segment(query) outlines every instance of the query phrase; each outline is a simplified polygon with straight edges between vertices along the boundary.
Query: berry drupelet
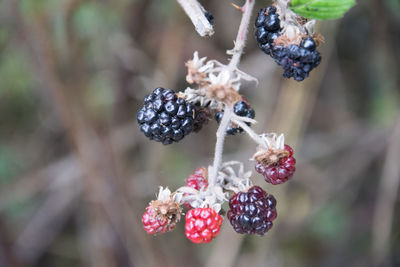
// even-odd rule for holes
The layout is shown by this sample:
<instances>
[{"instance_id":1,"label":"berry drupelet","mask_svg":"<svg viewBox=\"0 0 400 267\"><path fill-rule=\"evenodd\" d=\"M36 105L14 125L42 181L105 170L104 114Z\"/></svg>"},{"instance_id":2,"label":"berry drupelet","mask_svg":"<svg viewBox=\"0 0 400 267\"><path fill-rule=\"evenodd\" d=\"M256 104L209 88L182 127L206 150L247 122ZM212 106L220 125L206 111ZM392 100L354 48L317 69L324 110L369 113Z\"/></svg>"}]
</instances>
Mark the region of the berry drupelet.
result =
<instances>
[{"instance_id":1,"label":"berry drupelet","mask_svg":"<svg viewBox=\"0 0 400 267\"><path fill-rule=\"evenodd\" d=\"M161 88L158 88L144 98L144 106L138 111L137 118L141 131L151 140L161 142L166 145L179 141L194 130L195 122L195 107L191 104L186 102L185 99L178 97L173 90Z\"/></svg>"},{"instance_id":2,"label":"berry drupelet","mask_svg":"<svg viewBox=\"0 0 400 267\"><path fill-rule=\"evenodd\" d=\"M274 162L267 164L261 162L257 162L255 166L256 171L264 176L265 181L274 185L281 184L285 182L292 177L296 169L295 167L296 161L293 155L294 151L291 147L285 144L284 148L287 154L279 158Z\"/></svg>"},{"instance_id":3,"label":"berry drupelet","mask_svg":"<svg viewBox=\"0 0 400 267\"><path fill-rule=\"evenodd\" d=\"M219 233L223 220L222 216L217 213L214 209L208 208L198 208L189 210L186 216L185 230L185 234L188 239L194 243L208 243L212 241Z\"/></svg>"},{"instance_id":4,"label":"berry drupelet","mask_svg":"<svg viewBox=\"0 0 400 267\"><path fill-rule=\"evenodd\" d=\"M246 101L241 100L241 101L236 102L234 106L234 110L233 110L236 115L253 119L255 118L255 112ZM227 128L226 133L230 135L234 135L238 133L242 133L244 130L241 128L231 124ZM224 113L223 109L222 111L220 111L215 114L215 118L218 123L221 121ZM246 122L246 124L250 126L250 123Z\"/></svg>"},{"instance_id":5,"label":"berry drupelet","mask_svg":"<svg viewBox=\"0 0 400 267\"><path fill-rule=\"evenodd\" d=\"M297 81L301 81L309 76L309 72L320 64L321 60L320 54L316 49L316 44L313 38L309 37L302 38L300 42L285 45L276 43L277 38L281 36L282 29L280 23L279 14L274 6L269 6L269 7L261 9L256 19L255 24L256 29L255 34L256 39L261 50L272 57L278 65L282 66L284 70L283 77L288 78L292 77Z\"/></svg>"},{"instance_id":6,"label":"berry drupelet","mask_svg":"<svg viewBox=\"0 0 400 267\"><path fill-rule=\"evenodd\" d=\"M250 187L247 192L240 192L234 195L229 201L229 205L230 209L227 214L228 219L236 232L242 234L253 234L264 235L273 225L273 221L277 217L276 206L276 199L271 195L266 193L263 189L258 186Z\"/></svg>"},{"instance_id":7,"label":"berry drupelet","mask_svg":"<svg viewBox=\"0 0 400 267\"><path fill-rule=\"evenodd\" d=\"M280 21L279 17L276 13L276 9L273 5L260 10L256 19L255 24L256 29L255 34L256 39L261 50L262 50L267 54L271 54L271 49L274 45L274 41L280 35L279 32L281 28L280 25Z\"/></svg>"}]
</instances>

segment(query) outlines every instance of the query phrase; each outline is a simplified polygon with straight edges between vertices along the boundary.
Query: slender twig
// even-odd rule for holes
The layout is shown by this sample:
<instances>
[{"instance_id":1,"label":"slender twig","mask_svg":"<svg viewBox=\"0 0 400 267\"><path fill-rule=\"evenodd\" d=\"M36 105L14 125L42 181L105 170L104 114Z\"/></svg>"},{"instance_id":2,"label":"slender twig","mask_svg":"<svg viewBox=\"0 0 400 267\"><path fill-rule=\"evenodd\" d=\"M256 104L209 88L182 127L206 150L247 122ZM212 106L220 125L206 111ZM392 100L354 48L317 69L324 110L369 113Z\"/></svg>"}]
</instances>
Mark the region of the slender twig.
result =
<instances>
[{"instance_id":1,"label":"slender twig","mask_svg":"<svg viewBox=\"0 0 400 267\"><path fill-rule=\"evenodd\" d=\"M265 146L265 143L261 137L255 132L245 123L243 121L237 120L233 120L232 122L236 124L244 130L248 134L250 138L256 142L258 144L262 146Z\"/></svg>"},{"instance_id":2,"label":"slender twig","mask_svg":"<svg viewBox=\"0 0 400 267\"><path fill-rule=\"evenodd\" d=\"M221 165L222 161L222 157L224 141L226 134L226 130L231 120L232 114L234 114L233 111L233 107L231 106L227 106L224 111L224 114L216 134L217 138L215 148L214 158L213 163L212 172L210 176L209 177L209 185L215 185L217 179L217 175ZM213 186L208 186L211 187Z\"/></svg>"},{"instance_id":3,"label":"slender twig","mask_svg":"<svg viewBox=\"0 0 400 267\"><path fill-rule=\"evenodd\" d=\"M211 36L215 33L213 27L206 17L205 14L206 11L202 5L196 0L177 0L178 2L182 7L187 15L191 20L195 28L199 35L203 37L207 36Z\"/></svg>"},{"instance_id":4,"label":"slender twig","mask_svg":"<svg viewBox=\"0 0 400 267\"><path fill-rule=\"evenodd\" d=\"M249 25L252 12L255 2L255 0L247 0L243 7L239 8L243 13L241 21L236 39L234 48L226 52L232 56L231 60L228 66L228 69L232 72L238 65L246 43L246 39Z\"/></svg>"}]
</instances>

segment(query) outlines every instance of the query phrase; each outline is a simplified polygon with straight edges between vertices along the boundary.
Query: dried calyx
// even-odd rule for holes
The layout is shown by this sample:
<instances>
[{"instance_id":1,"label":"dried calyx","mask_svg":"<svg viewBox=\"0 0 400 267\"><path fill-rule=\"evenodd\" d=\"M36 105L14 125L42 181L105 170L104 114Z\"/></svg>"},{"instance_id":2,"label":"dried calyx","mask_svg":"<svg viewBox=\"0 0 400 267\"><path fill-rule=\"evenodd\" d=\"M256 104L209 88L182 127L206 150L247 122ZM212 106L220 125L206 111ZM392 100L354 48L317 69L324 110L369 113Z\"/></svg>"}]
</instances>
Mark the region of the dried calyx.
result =
<instances>
[{"instance_id":1,"label":"dried calyx","mask_svg":"<svg viewBox=\"0 0 400 267\"><path fill-rule=\"evenodd\" d=\"M179 188L176 192L181 202L189 205L193 208L206 207L210 207L219 212L223 203L227 200L228 196L232 193L236 193L240 191L245 191L254 184L250 181L251 171L244 172L244 168L243 163L236 161L231 161L223 163L218 173L216 184L212 186L209 185L205 186L195 186L187 182L186 186ZM207 180L207 173L212 172L212 166L209 166L207 171L199 169L189 177L191 177L197 173L200 175L202 171L201 177Z\"/></svg>"},{"instance_id":2,"label":"dried calyx","mask_svg":"<svg viewBox=\"0 0 400 267\"><path fill-rule=\"evenodd\" d=\"M174 198L174 196L168 188L163 189L165 188L160 187L159 193L157 199L157 200L152 201L150 204L157 213L165 218L171 223L175 223L179 222L182 213L182 209L179 202L177 202Z\"/></svg>"},{"instance_id":3,"label":"dried calyx","mask_svg":"<svg viewBox=\"0 0 400 267\"><path fill-rule=\"evenodd\" d=\"M256 81L256 79L245 73L237 69L230 71L227 66L215 60L206 61L207 57L199 58L197 50L194 54L193 59L189 60L186 64L188 71L186 78L187 82L194 87L188 87L182 94L188 102L202 106L213 110L222 108L226 105L232 105L243 98L238 92L240 90L241 80Z\"/></svg>"},{"instance_id":4,"label":"dried calyx","mask_svg":"<svg viewBox=\"0 0 400 267\"><path fill-rule=\"evenodd\" d=\"M278 136L274 133L260 136L262 141L257 151L252 158L256 161L255 168L256 171L264 176L265 181L274 185L285 183L289 179L292 177L296 169L295 165L296 161L293 156L294 150L288 145L284 144L284 138L283 134Z\"/></svg>"},{"instance_id":5,"label":"dried calyx","mask_svg":"<svg viewBox=\"0 0 400 267\"><path fill-rule=\"evenodd\" d=\"M262 165L268 166L277 163L281 159L285 157L289 156L289 152L285 149L284 136L282 133L279 137L276 133L269 133L267 134L263 134L259 137L265 142L257 148L257 152L253 155L252 159L259 163L264 164Z\"/></svg>"}]
</instances>

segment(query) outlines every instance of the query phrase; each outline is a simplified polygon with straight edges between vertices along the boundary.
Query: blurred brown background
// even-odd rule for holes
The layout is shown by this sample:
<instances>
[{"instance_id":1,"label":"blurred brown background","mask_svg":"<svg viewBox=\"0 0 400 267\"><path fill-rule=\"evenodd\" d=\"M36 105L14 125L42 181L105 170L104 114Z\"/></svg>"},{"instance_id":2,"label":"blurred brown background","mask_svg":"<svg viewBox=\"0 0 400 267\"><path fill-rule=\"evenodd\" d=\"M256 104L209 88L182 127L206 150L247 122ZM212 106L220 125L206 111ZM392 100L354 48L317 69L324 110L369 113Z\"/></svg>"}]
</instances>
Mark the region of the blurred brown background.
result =
<instances>
[{"instance_id":1,"label":"blurred brown background","mask_svg":"<svg viewBox=\"0 0 400 267\"><path fill-rule=\"evenodd\" d=\"M362 0L340 20L319 23L319 29L327 40L320 48L323 57L322 64L302 83L283 80L281 69L256 46L251 25L248 44L240 68L259 79L259 85L245 84L241 91L256 110L256 132L285 132L288 144L295 146L298 163L295 177L288 183L274 187L265 183L260 175L254 174L253 180L275 195L279 215L272 230L264 237L238 236L226 220L219 237L209 245L194 245L185 238L183 221L174 232L157 237L149 236L142 230L141 217L148 202L153 199L159 185L177 188L196 167L211 164L217 124L212 120L200 133L189 135L182 142L165 147L145 138L136 125L136 113L144 96L158 86L180 90L186 89L184 62L197 50L201 55L227 63L226 49L232 49L241 14L231 6L231 1L200 1L215 17L215 35L211 38L200 38L175 0L2 0L0 4L0 267L36 266L40 267L87 266L103 267L126 266L400 266L400 206L398 194L400 175L400 67L400 2L396 0ZM247 136L227 137L224 160L243 160L251 170L254 164L246 162L256 148ZM258 0L256 10L271 2Z\"/></svg>"}]
</instances>

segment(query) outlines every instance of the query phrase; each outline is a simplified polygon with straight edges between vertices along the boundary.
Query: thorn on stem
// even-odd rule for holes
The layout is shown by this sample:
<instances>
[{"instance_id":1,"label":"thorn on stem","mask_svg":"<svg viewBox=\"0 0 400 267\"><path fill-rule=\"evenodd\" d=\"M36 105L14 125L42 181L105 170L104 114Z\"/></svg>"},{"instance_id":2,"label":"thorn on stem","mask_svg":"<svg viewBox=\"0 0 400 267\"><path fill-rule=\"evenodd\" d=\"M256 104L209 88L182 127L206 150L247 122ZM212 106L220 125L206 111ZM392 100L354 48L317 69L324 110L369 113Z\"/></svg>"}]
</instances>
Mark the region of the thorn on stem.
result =
<instances>
[{"instance_id":1,"label":"thorn on stem","mask_svg":"<svg viewBox=\"0 0 400 267\"><path fill-rule=\"evenodd\" d=\"M243 13L244 13L245 10L244 7L241 7L233 3L232 2L232 6Z\"/></svg>"}]
</instances>

